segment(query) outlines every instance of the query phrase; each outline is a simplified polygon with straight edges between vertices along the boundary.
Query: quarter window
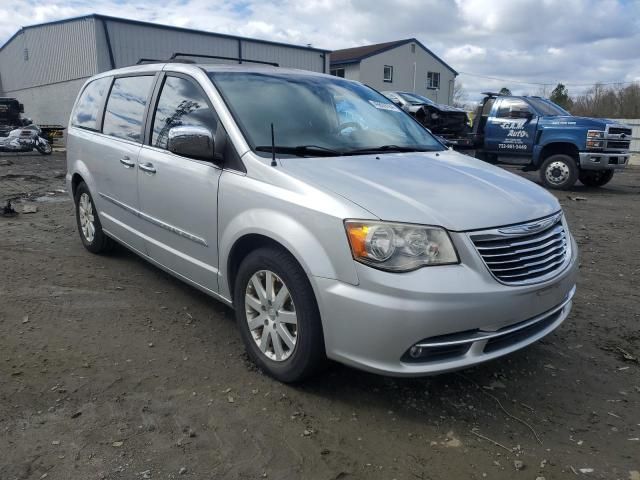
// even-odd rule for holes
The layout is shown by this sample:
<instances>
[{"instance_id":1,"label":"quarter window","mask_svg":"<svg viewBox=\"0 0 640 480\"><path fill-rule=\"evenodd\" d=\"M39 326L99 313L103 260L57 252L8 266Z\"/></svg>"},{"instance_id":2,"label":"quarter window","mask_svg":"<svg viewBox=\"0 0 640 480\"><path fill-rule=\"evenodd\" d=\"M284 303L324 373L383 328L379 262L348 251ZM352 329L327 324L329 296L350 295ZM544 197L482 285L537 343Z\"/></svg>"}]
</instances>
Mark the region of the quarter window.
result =
<instances>
[{"instance_id":1,"label":"quarter window","mask_svg":"<svg viewBox=\"0 0 640 480\"><path fill-rule=\"evenodd\" d=\"M103 126L103 133L112 136L137 142L141 142L143 117L154 78L153 76L137 76L133 77L124 77L115 79L106 107Z\"/></svg>"},{"instance_id":2,"label":"quarter window","mask_svg":"<svg viewBox=\"0 0 640 480\"><path fill-rule=\"evenodd\" d=\"M94 130L99 130L98 121L99 110L106 95L109 85L111 81L111 77L106 77L97 79L88 84L80 96L73 113L71 122L73 126Z\"/></svg>"},{"instance_id":3,"label":"quarter window","mask_svg":"<svg viewBox=\"0 0 640 480\"><path fill-rule=\"evenodd\" d=\"M393 66L386 65L384 66L383 77L383 81L389 83L393 82Z\"/></svg>"},{"instance_id":4,"label":"quarter window","mask_svg":"<svg viewBox=\"0 0 640 480\"><path fill-rule=\"evenodd\" d=\"M438 72L428 72L427 75L427 89L439 89L440 87L440 73Z\"/></svg>"},{"instance_id":5,"label":"quarter window","mask_svg":"<svg viewBox=\"0 0 640 480\"><path fill-rule=\"evenodd\" d=\"M210 107L204 95L198 86L191 81L178 77L167 76L158 103L154 119L152 137L152 145L156 147L166 149L169 131L172 127L181 126L201 126L208 129L215 135L218 120L216 114Z\"/></svg>"}]
</instances>

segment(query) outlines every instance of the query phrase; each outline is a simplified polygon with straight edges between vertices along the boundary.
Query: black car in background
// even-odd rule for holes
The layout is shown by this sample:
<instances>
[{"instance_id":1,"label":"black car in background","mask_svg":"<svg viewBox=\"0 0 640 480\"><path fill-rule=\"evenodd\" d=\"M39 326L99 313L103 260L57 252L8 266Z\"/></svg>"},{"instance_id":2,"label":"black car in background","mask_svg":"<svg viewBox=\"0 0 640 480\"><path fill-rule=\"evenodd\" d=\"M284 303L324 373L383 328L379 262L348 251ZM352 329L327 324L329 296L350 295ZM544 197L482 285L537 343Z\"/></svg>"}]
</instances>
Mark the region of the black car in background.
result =
<instances>
[{"instance_id":1,"label":"black car in background","mask_svg":"<svg viewBox=\"0 0 640 480\"><path fill-rule=\"evenodd\" d=\"M438 104L427 98L418 94L408 92L394 91L385 91L380 92L405 111L415 117L418 121L432 132L445 138L448 136L462 136L470 131L470 122L466 111L462 109L442 104Z\"/></svg>"}]
</instances>

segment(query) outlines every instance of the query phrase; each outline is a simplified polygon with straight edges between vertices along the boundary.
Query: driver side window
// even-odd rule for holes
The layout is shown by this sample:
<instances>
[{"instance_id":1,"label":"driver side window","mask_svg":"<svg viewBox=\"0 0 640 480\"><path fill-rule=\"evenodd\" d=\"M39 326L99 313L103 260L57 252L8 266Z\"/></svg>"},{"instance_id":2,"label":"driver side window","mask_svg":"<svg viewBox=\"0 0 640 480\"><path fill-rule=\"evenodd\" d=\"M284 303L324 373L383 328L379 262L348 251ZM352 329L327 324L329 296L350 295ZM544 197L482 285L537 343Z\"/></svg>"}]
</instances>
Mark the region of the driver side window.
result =
<instances>
[{"instance_id":1,"label":"driver side window","mask_svg":"<svg viewBox=\"0 0 640 480\"><path fill-rule=\"evenodd\" d=\"M522 118L524 113L531 112L529 105L525 101L518 99L508 99L506 98L501 100L501 102L496 114L496 118Z\"/></svg>"},{"instance_id":2,"label":"driver side window","mask_svg":"<svg viewBox=\"0 0 640 480\"><path fill-rule=\"evenodd\" d=\"M164 82L154 117L151 144L155 147L166 149L169 130L177 126L199 126L207 128L215 135L218 121L217 116L210 107L203 93L197 85L191 81L180 77L167 76Z\"/></svg>"}]
</instances>

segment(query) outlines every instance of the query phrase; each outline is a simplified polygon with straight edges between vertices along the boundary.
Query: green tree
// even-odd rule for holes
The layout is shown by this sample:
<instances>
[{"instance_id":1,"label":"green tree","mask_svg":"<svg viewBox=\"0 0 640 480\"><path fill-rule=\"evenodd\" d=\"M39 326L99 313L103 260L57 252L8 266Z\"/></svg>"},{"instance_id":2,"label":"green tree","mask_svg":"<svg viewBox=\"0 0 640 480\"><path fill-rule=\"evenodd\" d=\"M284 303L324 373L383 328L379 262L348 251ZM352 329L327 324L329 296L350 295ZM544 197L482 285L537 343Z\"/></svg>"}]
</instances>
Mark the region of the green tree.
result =
<instances>
[{"instance_id":1,"label":"green tree","mask_svg":"<svg viewBox=\"0 0 640 480\"><path fill-rule=\"evenodd\" d=\"M551 93L549 99L553 102L565 109L569 109L573 106L573 102L570 96L567 88L560 82L554 89Z\"/></svg>"},{"instance_id":2,"label":"green tree","mask_svg":"<svg viewBox=\"0 0 640 480\"><path fill-rule=\"evenodd\" d=\"M500 95L505 95L509 96L513 94L512 93L509 88L505 87L502 87L499 92Z\"/></svg>"}]
</instances>

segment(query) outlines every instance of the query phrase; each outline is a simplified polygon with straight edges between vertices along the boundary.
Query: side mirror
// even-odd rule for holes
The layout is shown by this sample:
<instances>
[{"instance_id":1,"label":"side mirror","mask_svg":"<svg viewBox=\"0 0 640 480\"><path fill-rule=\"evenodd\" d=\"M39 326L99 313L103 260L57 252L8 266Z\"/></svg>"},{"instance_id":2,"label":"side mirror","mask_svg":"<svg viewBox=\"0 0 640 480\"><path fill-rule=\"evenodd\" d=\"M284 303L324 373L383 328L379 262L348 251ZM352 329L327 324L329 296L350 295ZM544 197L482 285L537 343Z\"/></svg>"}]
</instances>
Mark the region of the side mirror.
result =
<instances>
[{"instance_id":1,"label":"side mirror","mask_svg":"<svg viewBox=\"0 0 640 480\"><path fill-rule=\"evenodd\" d=\"M209 129L198 126L177 126L170 129L168 133L168 141L167 146L168 150L174 154L191 158L208 161L214 161L214 138L212 133Z\"/></svg>"}]
</instances>

